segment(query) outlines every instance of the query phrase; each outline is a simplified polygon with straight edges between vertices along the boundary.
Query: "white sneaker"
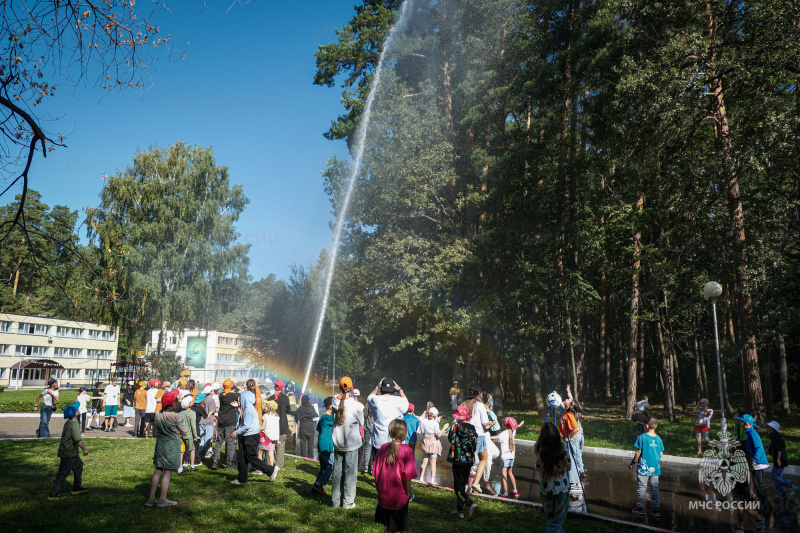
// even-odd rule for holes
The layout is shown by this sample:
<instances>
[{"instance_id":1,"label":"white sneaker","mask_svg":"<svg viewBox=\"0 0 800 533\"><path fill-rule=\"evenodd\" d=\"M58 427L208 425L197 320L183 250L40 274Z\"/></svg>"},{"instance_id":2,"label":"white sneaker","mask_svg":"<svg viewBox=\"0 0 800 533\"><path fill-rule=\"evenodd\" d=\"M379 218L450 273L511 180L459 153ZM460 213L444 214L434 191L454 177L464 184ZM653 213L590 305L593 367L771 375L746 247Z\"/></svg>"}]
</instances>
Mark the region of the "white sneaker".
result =
<instances>
[{"instance_id":1,"label":"white sneaker","mask_svg":"<svg viewBox=\"0 0 800 533\"><path fill-rule=\"evenodd\" d=\"M133 427L133 425L131 424L125 424L124 427Z\"/></svg>"},{"instance_id":2,"label":"white sneaker","mask_svg":"<svg viewBox=\"0 0 800 533\"><path fill-rule=\"evenodd\" d=\"M279 472L280 468L281 467L275 466L273 472L270 477L270 481L273 482L276 480L278 472Z\"/></svg>"},{"instance_id":3,"label":"white sneaker","mask_svg":"<svg viewBox=\"0 0 800 533\"><path fill-rule=\"evenodd\" d=\"M478 507L476 503L473 503L468 509L467 507L467 512L468 520L472 521L476 512Z\"/></svg>"}]
</instances>

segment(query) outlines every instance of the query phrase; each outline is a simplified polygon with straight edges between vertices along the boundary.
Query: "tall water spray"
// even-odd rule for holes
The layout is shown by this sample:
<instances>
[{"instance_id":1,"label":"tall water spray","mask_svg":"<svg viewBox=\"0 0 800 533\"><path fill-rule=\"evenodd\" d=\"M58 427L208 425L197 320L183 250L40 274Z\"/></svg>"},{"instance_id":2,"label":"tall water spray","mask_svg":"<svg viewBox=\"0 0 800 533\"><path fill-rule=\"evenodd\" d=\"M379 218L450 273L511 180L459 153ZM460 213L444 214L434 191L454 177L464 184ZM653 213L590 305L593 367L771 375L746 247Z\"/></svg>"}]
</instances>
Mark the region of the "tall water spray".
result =
<instances>
[{"instance_id":1,"label":"tall water spray","mask_svg":"<svg viewBox=\"0 0 800 533\"><path fill-rule=\"evenodd\" d=\"M411 10L412 0L406 0L402 5L398 19L395 25L391 28L383 46L375 72L375 76L367 100L356 134L355 155L354 166L347 185L346 191L337 222L330 261L325 282L324 293L320 309L316 330L302 387L302 393L306 390L321 335L330 292L341 235L349 208L350 201L361 165L366 142L366 136L371 114L373 102L380 83L383 66L387 52L391 47L399 28L404 26Z\"/></svg>"}]
</instances>

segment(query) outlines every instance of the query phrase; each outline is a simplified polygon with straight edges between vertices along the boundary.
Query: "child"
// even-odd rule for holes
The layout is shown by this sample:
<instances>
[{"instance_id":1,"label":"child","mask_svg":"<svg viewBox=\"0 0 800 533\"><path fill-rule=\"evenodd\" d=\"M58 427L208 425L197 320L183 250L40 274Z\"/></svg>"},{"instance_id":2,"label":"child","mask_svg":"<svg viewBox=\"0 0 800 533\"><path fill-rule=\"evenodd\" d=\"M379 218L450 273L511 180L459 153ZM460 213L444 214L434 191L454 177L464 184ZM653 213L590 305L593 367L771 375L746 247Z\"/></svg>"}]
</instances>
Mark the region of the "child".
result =
<instances>
[{"instance_id":1,"label":"child","mask_svg":"<svg viewBox=\"0 0 800 533\"><path fill-rule=\"evenodd\" d=\"M280 438L280 418L276 412L277 406L277 402L273 400L263 401L263 413L261 431L265 435L265 444L259 444L258 458L261 459L264 451L268 452L268 458L267 462L273 467L275 463L275 453L276 443ZM267 439L270 443L266 443Z\"/></svg>"},{"instance_id":2,"label":"child","mask_svg":"<svg viewBox=\"0 0 800 533\"><path fill-rule=\"evenodd\" d=\"M760 503L760 510L764 516L768 516L772 514L772 507L765 488L763 478L764 471L770 466L760 436L756 430L755 419L747 413L742 416L733 418L742 425L745 430L746 436L746 450L749 455L753 469L750 473L750 482L752 489Z\"/></svg>"},{"instance_id":3,"label":"child","mask_svg":"<svg viewBox=\"0 0 800 533\"><path fill-rule=\"evenodd\" d=\"M785 467L789 465L788 458L787 458L784 439L780 433L780 425L775 421L771 421L766 424L768 434L771 439L768 449L769 454L773 457L773 468L770 476L774 483L778 493L783 496L792 496L797 489L791 485L791 481L782 477L782 475Z\"/></svg>"},{"instance_id":4,"label":"child","mask_svg":"<svg viewBox=\"0 0 800 533\"><path fill-rule=\"evenodd\" d=\"M88 409L87 408L87 403L90 398L86 392L86 390L83 386L79 388L79 393L77 397L77 402L79 403L78 414L79 421L81 430L81 435L83 438L86 428L86 422Z\"/></svg>"},{"instance_id":5,"label":"child","mask_svg":"<svg viewBox=\"0 0 800 533\"><path fill-rule=\"evenodd\" d=\"M459 518L463 518L465 505L469 520L473 519L478 506L470 498L466 490L472 465L475 461L475 452L477 444L477 432L474 426L468 422L473 418L468 406L462 404L457 407L453 416L455 421L448 434L448 439L451 444L447 459L452 465L454 488L457 501L457 508L454 512Z\"/></svg>"},{"instance_id":6,"label":"child","mask_svg":"<svg viewBox=\"0 0 800 533\"><path fill-rule=\"evenodd\" d=\"M185 441L185 450L181 450L190 456L188 458L182 453L183 464L178 470L179 474L183 473L186 469L190 468L192 472L198 472L194 465L195 461L195 448L194 443L197 438L197 424L196 413L190 409L194 402L193 397L189 394L184 394L181 403L181 408L180 415L187 430L188 435ZM179 396L181 395L181 391L179 391Z\"/></svg>"},{"instance_id":7,"label":"child","mask_svg":"<svg viewBox=\"0 0 800 533\"><path fill-rule=\"evenodd\" d=\"M420 421L418 432L422 437L422 444L423 458L420 470L420 476L419 481L424 483L425 470L430 459L430 485L436 485L436 464L438 456L442 454L442 448L440 440L445 431L450 427L447 423L440 431L438 419L439 414L437 408L430 406Z\"/></svg>"},{"instance_id":8,"label":"child","mask_svg":"<svg viewBox=\"0 0 800 533\"><path fill-rule=\"evenodd\" d=\"M548 421L543 424L534 446L535 467L539 472L539 489L543 507L547 522L547 532L563 532L562 526L566 518L569 507L569 491L570 487L568 473L571 467L565 446L561 442L559 431L553 422Z\"/></svg>"},{"instance_id":9,"label":"child","mask_svg":"<svg viewBox=\"0 0 800 533\"><path fill-rule=\"evenodd\" d=\"M324 487L330 479L333 472L333 460L332 458L334 451L332 436L332 431L334 422L332 406L333 397L326 397L323 402L325 409L325 413L320 417L316 428L319 433L318 442L318 452L320 468L312 490L323 495L328 494Z\"/></svg>"},{"instance_id":10,"label":"child","mask_svg":"<svg viewBox=\"0 0 800 533\"><path fill-rule=\"evenodd\" d=\"M514 439L519 425L513 417L506 417L503 422L505 430L501 432L498 436L491 438L498 441L500 445L502 472L502 492L499 497L504 498L508 498L508 482L510 481L513 490L510 496L515 499L519 499L519 495L517 491L516 482L512 470L515 458L515 444Z\"/></svg>"},{"instance_id":11,"label":"child","mask_svg":"<svg viewBox=\"0 0 800 533\"><path fill-rule=\"evenodd\" d=\"M80 426L74 418L78 410L76 406L71 405L64 408L64 416L67 421L63 428L57 455L60 459L60 465L48 499L57 500L62 497L60 493L61 484L72 471L74 478L71 494L75 495L89 491L82 486L83 463L80 458L78 450L82 450L84 456L88 455L88 450L82 441Z\"/></svg>"},{"instance_id":12,"label":"child","mask_svg":"<svg viewBox=\"0 0 800 533\"><path fill-rule=\"evenodd\" d=\"M174 390L164 394L161 398L162 410L155 414L156 442L153 462L156 469L151 479L150 495L144 506L170 507L178 503L167 498L172 472L177 470L180 466L180 455L181 441L188 439L188 431L179 412L180 404L176 401L179 395L179 390ZM155 498L160 479L161 483L160 500Z\"/></svg>"},{"instance_id":13,"label":"child","mask_svg":"<svg viewBox=\"0 0 800 533\"><path fill-rule=\"evenodd\" d=\"M92 430L92 419L95 419L95 429L99 430L101 429L100 420L100 412L103 399L103 395L101 391L102 386L102 382L95 382L95 389L92 396L90 397L91 401L86 428L88 430Z\"/></svg>"},{"instance_id":14,"label":"child","mask_svg":"<svg viewBox=\"0 0 800 533\"><path fill-rule=\"evenodd\" d=\"M570 493L576 497L583 492L580 477L583 473L582 453L584 441L583 431L578 422L575 413L580 410L580 406L572 399L566 399L563 404L565 410L562 417L559 429L561 435L564 440L564 444L567 448L567 452L572 462L569 474L570 488Z\"/></svg>"},{"instance_id":15,"label":"child","mask_svg":"<svg viewBox=\"0 0 800 533\"><path fill-rule=\"evenodd\" d=\"M404 444L413 450L415 450L418 436L418 428L421 420L414 414L415 407L413 403L409 403L409 406L407 412L402 419L406 422L407 428L407 435Z\"/></svg>"},{"instance_id":16,"label":"child","mask_svg":"<svg viewBox=\"0 0 800 533\"><path fill-rule=\"evenodd\" d=\"M647 432L639 435L634 445L637 451L628 468L632 469L638 462L637 475L637 503L633 514L644 515L644 502L649 480L651 488L653 507L652 514L653 518L660 518L660 504L659 477L661 473L660 465L664 448L662 439L655 434L658 422L654 417L648 417L644 422Z\"/></svg>"},{"instance_id":17,"label":"child","mask_svg":"<svg viewBox=\"0 0 800 533\"><path fill-rule=\"evenodd\" d=\"M709 444L710 426L710 420L713 414L713 410L709 408L708 399L702 398L698 403L695 409L697 416L695 424L694 431L697 443L697 457L702 455L701 439L704 438L707 445Z\"/></svg>"},{"instance_id":18,"label":"child","mask_svg":"<svg viewBox=\"0 0 800 533\"><path fill-rule=\"evenodd\" d=\"M310 403L310 399L308 395L301 396L301 406L295 411L294 416L297 427L297 455L307 458L313 458L313 446L315 426L315 421L318 417L317 412Z\"/></svg>"},{"instance_id":19,"label":"child","mask_svg":"<svg viewBox=\"0 0 800 533\"><path fill-rule=\"evenodd\" d=\"M375 515L375 522L383 524L386 533L405 531L409 531L409 505L411 489L411 482L417 475L416 463L413 449L402 445L408 434L408 430L405 420L396 419L390 422L388 430L390 442L382 445L378 452L374 465L375 484L378 496L378 502Z\"/></svg>"}]
</instances>

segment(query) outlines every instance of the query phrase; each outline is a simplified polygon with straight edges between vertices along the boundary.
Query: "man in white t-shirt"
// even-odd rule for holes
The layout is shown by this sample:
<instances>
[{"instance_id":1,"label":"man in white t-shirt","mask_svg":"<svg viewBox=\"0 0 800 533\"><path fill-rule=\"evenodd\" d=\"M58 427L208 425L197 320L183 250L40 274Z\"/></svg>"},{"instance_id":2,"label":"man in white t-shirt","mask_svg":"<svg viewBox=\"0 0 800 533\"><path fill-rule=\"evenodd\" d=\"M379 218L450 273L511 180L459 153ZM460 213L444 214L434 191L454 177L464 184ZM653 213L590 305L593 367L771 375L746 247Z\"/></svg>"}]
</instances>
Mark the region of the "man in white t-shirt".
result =
<instances>
[{"instance_id":1,"label":"man in white t-shirt","mask_svg":"<svg viewBox=\"0 0 800 533\"><path fill-rule=\"evenodd\" d=\"M111 382L105 389L103 397L103 404L105 411L104 428L104 432L115 431L116 419L120 402L120 388L117 384L117 379L113 377Z\"/></svg>"},{"instance_id":2,"label":"man in white t-shirt","mask_svg":"<svg viewBox=\"0 0 800 533\"><path fill-rule=\"evenodd\" d=\"M389 442L388 427L392 420L402 419L408 410L409 403L402 389L391 379L383 378L379 384L373 389L368 398L368 406L373 415L374 423L371 440L372 456L377 457L378 451L382 445ZM400 396L395 396L396 391Z\"/></svg>"},{"instance_id":3,"label":"man in white t-shirt","mask_svg":"<svg viewBox=\"0 0 800 533\"><path fill-rule=\"evenodd\" d=\"M154 436L154 429L155 415L157 408L157 404L161 401L157 396L159 390L160 382L156 379L151 379L149 383L149 388L146 393L146 405L144 418L145 424L145 436L149 438Z\"/></svg>"},{"instance_id":4,"label":"man in white t-shirt","mask_svg":"<svg viewBox=\"0 0 800 533\"><path fill-rule=\"evenodd\" d=\"M49 422L53 412L55 403L59 400L59 384L56 379L52 378L48 382L48 388L44 389L35 402L35 408L39 407L39 399L42 399L42 405L40 413L40 427L35 431L38 438L50 438L49 426Z\"/></svg>"}]
</instances>

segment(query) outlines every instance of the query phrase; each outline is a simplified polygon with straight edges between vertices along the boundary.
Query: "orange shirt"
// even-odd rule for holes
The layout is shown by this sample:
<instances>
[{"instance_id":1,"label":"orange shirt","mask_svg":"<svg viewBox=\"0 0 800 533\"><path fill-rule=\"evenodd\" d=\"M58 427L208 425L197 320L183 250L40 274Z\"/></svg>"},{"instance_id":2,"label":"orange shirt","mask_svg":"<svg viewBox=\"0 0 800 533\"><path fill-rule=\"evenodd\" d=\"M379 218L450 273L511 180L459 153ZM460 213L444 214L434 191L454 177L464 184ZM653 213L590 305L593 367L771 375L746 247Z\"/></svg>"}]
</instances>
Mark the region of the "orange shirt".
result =
<instances>
[{"instance_id":1,"label":"orange shirt","mask_svg":"<svg viewBox=\"0 0 800 533\"><path fill-rule=\"evenodd\" d=\"M559 431L562 437L565 438L569 435L568 434L579 428L577 421L573 413L568 411L563 415L561 424L559 424Z\"/></svg>"},{"instance_id":2,"label":"orange shirt","mask_svg":"<svg viewBox=\"0 0 800 533\"><path fill-rule=\"evenodd\" d=\"M134 408L137 409L142 409L142 410L146 409L146 389L140 388L135 391L134 396Z\"/></svg>"},{"instance_id":3,"label":"orange shirt","mask_svg":"<svg viewBox=\"0 0 800 533\"><path fill-rule=\"evenodd\" d=\"M256 399L254 406L257 412L258 416L259 424L261 424L263 420L263 411L262 398L260 388L256 385L255 393Z\"/></svg>"},{"instance_id":4,"label":"orange shirt","mask_svg":"<svg viewBox=\"0 0 800 533\"><path fill-rule=\"evenodd\" d=\"M164 396L165 392L163 388L162 388L157 391L156 396L155 396L157 400L162 398ZM156 413L162 410L162 406L161 402L157 402L155 411Z\"/></svg>"}]
</instances>

